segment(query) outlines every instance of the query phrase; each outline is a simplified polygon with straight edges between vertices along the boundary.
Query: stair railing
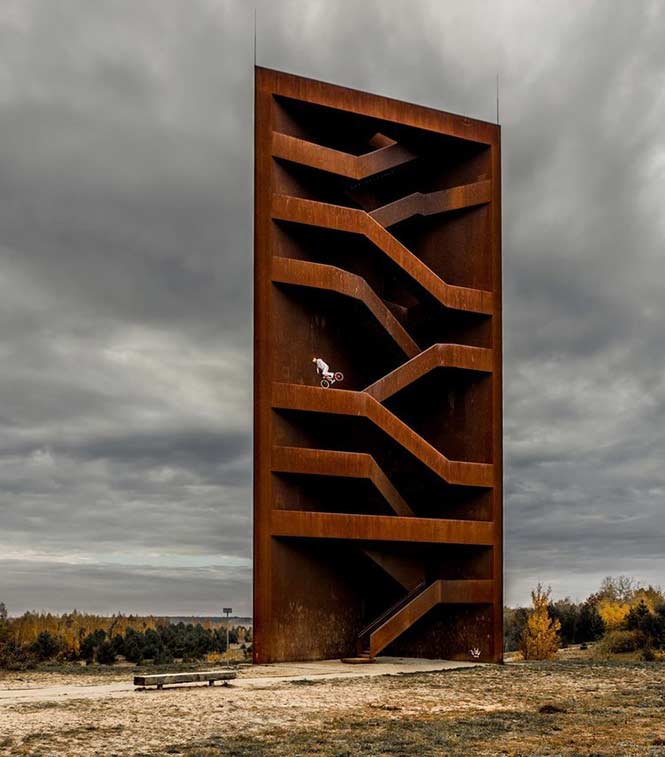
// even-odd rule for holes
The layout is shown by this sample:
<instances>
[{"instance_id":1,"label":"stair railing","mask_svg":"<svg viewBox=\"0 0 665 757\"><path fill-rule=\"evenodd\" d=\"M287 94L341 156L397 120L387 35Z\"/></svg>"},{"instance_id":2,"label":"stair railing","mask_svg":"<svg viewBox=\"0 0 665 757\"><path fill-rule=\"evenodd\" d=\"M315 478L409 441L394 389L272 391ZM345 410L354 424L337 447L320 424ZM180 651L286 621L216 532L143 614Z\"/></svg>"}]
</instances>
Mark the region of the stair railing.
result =
<instances>
[{"instance_id":1,"label":"stair railing","mask_svg":"<svg viewBox=\"0 0 665 757\"><path fill-rule=\"evenodd\" d=\"M359 651L361 651L365 644L369 645L369 638L374 631L411 601L418 595L427 588L428 584L426 580L424 580L396 602L388 608L379 616L359 632L358 637L358 643Z\"/></svg>"}]
</instances>

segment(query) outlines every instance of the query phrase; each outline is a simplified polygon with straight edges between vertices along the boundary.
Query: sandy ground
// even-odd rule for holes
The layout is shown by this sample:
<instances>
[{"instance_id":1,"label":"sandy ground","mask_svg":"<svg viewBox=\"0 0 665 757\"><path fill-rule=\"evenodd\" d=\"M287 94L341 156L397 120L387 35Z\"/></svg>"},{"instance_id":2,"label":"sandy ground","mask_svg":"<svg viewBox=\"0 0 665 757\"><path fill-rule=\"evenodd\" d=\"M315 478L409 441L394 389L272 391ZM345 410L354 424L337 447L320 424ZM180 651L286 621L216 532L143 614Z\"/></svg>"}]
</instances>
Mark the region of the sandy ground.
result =
<instances>
[{"instance_id":1,"label":"sandy ground","mask_svg":"<svg viewBox=\"0 0 665 757\"><path fill-rule=\"evenodd\" d=\"M475 667L477 663L383 657L369 665L348 665L336 660L251 666L243 667L237 670L237 677L231 685L235 688L270 688L279 683L334 680L387 675L421 673ZM65 699L101 699L131 696L141 692L132 684L132 677L126 673L86 676L85 682L78 681L74 683L71 675L30 671L19 673L6 673L0 679L0 707L28 702L55 702ZM202 684L185 684L168 687L180 689L200 688Z\"/></svg>"},{"instance_id":2,"label":"sandy ground","mask_svg":"<svg viewBox=\"0 0 665 757\"><path fill-rule=\"evenodd\" d=\"M71 676L68 697L46 695L31 701L6 698L0 702L0 754L9 755L339 755L476 754L551 755L665 755L665 664L605 663L572 660L560 662L479 666L461 670L412 671L409 675L377 675L379 665L338 671L338 663L322 663L324 671L315 676L306 666L272 667L267 671L248 670L231 686L173 688L160 691L103 693L102 688L126 685L128 681L86 680L87 687L99 693L84 699L78 696L82 678ZM6 678L0 686L15 697L27 689L67 687L66 676L32 673Z\"/></svg>"}]
</instances>

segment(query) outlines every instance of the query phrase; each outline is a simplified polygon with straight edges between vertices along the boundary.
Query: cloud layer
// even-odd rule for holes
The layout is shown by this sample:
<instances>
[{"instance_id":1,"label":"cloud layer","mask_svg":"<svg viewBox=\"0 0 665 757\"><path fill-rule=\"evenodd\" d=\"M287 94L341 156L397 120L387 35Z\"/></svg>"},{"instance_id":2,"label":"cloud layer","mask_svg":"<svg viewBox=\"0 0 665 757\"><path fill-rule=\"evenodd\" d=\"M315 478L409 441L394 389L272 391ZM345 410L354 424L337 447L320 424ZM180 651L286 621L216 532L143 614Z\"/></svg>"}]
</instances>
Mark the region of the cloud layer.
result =
<instances>
[{"instance_id":1,"label":"cloud layer","mask_svg":"<svg viewBox=\"0 0 665 757\"><path fill-rule=\"evenodd\" d=\"M7 0L0 11L0 351L3 369L0 375L0 596L13 612L36 608L212 614L225 604L249 613L251 588L251 291L253 18L245 2L153 0L90 4L82 0ZM665 408L665 280L663 276L665 175L663 3L547 2L324 2L260 3L257 14L257 63L487 119L495 118L495 73L500 71L504 180L506 547L508 601L524 601L535 580L551 583L556 593L584 596L605 574L623 572L663 583Z\"/></svg>"}]
</instances>

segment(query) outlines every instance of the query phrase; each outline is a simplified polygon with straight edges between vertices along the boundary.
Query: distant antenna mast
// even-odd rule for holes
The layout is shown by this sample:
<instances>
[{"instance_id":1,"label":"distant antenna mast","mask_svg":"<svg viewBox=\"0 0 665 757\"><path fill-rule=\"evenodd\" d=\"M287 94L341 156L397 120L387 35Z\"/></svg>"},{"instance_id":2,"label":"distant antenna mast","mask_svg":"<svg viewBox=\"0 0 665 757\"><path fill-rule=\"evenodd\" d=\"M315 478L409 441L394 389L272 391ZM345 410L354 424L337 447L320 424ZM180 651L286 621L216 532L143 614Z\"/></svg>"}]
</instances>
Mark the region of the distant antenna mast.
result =
<instances>
[{"instance_id":1,"label":"distant antenna mast","mask_svg":"<svg viewBox=\"0 0 665 757\"><path fill-rule=\"evenodd\" d=\"M257 16L256 5L254 8L254 28L253 45L253 49L254 67L256 67L256 50L257 28Z\"/></svg>"},{"instance_id":2,"label":"distant antenna mast","mask_svg":"<svg viewBox=\"0 0 665 757\"><path fill-rule=\"evenodd\" d=\"M499 97L499 74L497 71L496 78L496 122L498 126L500 120Z\"/></svg>"}]
</instances>

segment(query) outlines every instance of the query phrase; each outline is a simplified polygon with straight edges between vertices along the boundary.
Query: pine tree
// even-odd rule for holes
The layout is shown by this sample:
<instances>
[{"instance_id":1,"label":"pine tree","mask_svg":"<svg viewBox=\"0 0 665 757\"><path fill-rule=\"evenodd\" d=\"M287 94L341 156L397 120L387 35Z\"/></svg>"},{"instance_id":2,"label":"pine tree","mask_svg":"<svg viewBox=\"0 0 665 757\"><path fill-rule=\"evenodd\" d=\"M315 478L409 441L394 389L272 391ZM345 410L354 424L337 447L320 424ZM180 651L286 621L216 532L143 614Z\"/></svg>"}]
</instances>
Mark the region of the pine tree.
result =
<instances>
[{"instance_id":1,"label":"pine tree","mask_svg":"<svg viewBox=\"0 0 665 757\"><path fill-rule=\"evenodd\" d=\"M559 620L551 618L548 611L551 589L545 590L539 582L535 590L531 592L533 608L529 616L521 641L520 647L525 660L545 660L554 658L559 647L559 634L561 627Z\"/></svg>"}]
</instances>

